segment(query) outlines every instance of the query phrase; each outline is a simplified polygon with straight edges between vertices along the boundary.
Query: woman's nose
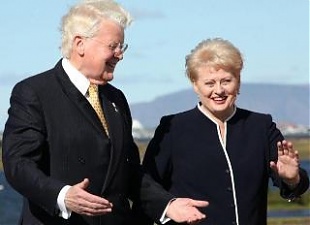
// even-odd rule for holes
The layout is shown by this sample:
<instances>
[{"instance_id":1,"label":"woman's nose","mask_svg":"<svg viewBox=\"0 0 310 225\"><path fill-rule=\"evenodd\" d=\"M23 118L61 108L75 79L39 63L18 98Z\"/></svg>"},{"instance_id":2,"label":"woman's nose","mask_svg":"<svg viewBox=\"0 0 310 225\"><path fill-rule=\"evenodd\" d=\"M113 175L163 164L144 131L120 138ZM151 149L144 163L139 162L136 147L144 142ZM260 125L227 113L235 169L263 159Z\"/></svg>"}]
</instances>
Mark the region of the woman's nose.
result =
<instances>
[{"instance_id":1,"label":"woman's nose","mask_svg":"<svg viewBox=\"0 0 310 225\"><path fill-rule=\"evenodd\" d=\"M223 87L220 83L216 83L215 87L214 85L215 89L214 90L216 94L222 94L224 92L224 88Z\"/></svg>"}]
</instances>

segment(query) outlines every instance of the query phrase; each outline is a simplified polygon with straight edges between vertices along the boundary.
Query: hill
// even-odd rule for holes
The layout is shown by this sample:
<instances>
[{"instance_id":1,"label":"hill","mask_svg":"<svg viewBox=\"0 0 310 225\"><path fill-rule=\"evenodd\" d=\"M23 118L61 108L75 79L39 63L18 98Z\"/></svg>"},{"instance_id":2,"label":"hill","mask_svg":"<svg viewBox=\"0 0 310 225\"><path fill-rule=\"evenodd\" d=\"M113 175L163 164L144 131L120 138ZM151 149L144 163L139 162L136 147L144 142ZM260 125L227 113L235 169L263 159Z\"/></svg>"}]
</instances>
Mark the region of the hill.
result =
<instances>
[{"instance_id":1,"label":"hill","mask_svg":"<svg viewBox=\"0 0 310 225\"><path fill-rule=\"evenodd\" d=\"M288 123L302 125L309 127L309 84L301 85L287 85L265 84L256 84L246 83L241 86L240 94L237 101L237 106L243 108L259 112L271 114L275 122L280 123ZM145 127L150 128L156 127L160 120L161 116L186 110L195 107L197 103L197 97L191 88L170 94L161 96L149 102L130 104L133 118L139 120Z\"/></svg>"}]
</instances>

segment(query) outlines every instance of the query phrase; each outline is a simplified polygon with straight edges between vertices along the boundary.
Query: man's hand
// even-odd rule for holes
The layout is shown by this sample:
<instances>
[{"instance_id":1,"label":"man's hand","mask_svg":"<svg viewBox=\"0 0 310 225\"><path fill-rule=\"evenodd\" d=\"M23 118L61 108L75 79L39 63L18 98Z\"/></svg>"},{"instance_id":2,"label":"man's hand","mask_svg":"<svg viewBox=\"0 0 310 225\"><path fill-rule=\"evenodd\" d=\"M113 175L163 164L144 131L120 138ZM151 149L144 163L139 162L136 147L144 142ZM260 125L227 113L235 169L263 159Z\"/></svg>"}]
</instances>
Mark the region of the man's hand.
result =
<instances>
[{"instance_id":1,"label":"man's hand","mask_svg":"<svg viewBox=\"0 0 310 225\"><path fill-rule=\"evenodd\" d=\"M65 197L65 204L67 208L68 209L79 214L82 214L90 216L95 216L105 214L111 212L112 210L113 205L107 200L98 196L94 195L91 194L84 190L88 187L89 183L89 179L84 179L83 181L71 187L70 188L67 193Z\"/></svg>"},{"instance_id":2,"label":"man's hand","mask_svg":"<svg viewBox=\"0 0 310 225\"><path fill-rule=\"evenodd\" d=\"M166 216L175 221L175 222L182 223L186 222L190 224L195 224L206 218L206 215L200 212L197 208L204 207L208 206L209 203L206 201L200 201L187 198L178 198L170 202L170 203L167 210Z\"/></svg>"}]
</instances>

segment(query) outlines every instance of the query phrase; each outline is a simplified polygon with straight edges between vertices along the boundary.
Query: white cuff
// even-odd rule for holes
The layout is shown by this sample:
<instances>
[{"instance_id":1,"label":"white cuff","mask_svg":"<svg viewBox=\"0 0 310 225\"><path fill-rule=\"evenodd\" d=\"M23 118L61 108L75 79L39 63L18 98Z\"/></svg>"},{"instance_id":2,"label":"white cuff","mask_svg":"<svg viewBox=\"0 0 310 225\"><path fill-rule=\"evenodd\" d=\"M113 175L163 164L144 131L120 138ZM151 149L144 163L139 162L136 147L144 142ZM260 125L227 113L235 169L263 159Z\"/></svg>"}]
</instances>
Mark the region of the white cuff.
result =
<instances>
[{"instance_id":1,"label":"white cuff","mask_svg":"<svg viewBox=\"0 0 310 225\"><path fill-rule=\"evenodd\" d=\"M59 193L57 199L57 204L60 211L59 214L59 216L65 219L68 219L71 215L71 211L66 208L65 201L64 202L65 198L67 192L71 186L67 185L63 187Z\"/></svg>"},{"instance_id":2,"label":"white cuff","mask_svg":"<svg viewBox=\"0 0 310 225\"><path fill-rule=\"evenodd\" d=\"M169 201L161 217L159 221L160 221L161 224L164 224L171 220L170 218L166 216L166 215L168 208L172 201L176 200L174 199L173 199Z\"/></svg>"}]
</instances>

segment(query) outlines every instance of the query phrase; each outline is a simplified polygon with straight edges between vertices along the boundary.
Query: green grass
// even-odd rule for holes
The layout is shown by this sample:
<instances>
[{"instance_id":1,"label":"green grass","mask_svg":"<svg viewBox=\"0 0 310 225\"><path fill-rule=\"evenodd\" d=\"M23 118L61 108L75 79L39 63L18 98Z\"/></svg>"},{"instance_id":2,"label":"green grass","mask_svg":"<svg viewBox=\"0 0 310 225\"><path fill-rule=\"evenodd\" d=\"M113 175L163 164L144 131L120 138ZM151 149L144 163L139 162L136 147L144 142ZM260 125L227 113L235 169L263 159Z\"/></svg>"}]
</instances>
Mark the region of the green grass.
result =
<instances>
[{"instance_id":1,"label":"green grass","mask_svg":"<svg viewBox=\"0 0 310 225\"><path fill-rule=\"evenodd\" d=\"M310 218L272 218L267 220L268 224L269 225L309 225L310 223Z\"/></svg>"},{"instance_id":2,"label":"green grass","mask_svg":"<svg viewBox=\"0 0 310 225\"><path fill-rule=\"evenodd\" d=\"M285 208L287 210L291 210L310 209L310 192L309 190L301 196L302 197L291 202L289 202L286 200L280 197L279 191L277 188L276 190L270 191L269 190L268 197L268 210L277 210Z\"/></svg>"},{"instance_id":3,"label":"green grass","mask_svg":"<svg viewBox=\"0 0 310 225\"><path fill-rule=\"evenodd\" d=\"M279 191L277 188L276 190L270 191L269 190L268 197L268 211L279 210L309 210L310 208L310 192L309 190L301 196L301 198L294 201L290 202L280 197ZM310 224L310 217L303 217L301 218L298 217L294 218L269 218L267 219L268 223L268 225L306 225Z\"/></svg>"},{"instance_id":4,"label":"green grass","mask_svg":"<svg viewBox=\"0 0 310 225\"><path fill-rule=\"evenodd\" d=\"M301 160L306 160L306 159L310 160L310 138L303 138L299 139L293 138L288 138L287 140L291 141L293 143L295 151L296 150L298 150L299 154Z\"/></svg>"}]
</instances>

